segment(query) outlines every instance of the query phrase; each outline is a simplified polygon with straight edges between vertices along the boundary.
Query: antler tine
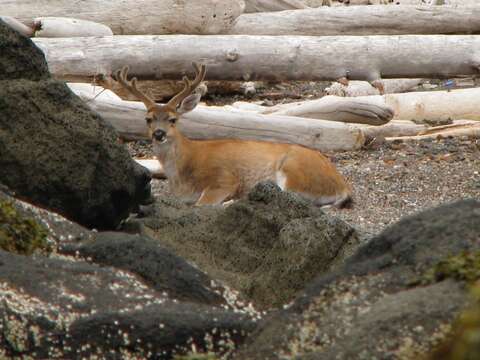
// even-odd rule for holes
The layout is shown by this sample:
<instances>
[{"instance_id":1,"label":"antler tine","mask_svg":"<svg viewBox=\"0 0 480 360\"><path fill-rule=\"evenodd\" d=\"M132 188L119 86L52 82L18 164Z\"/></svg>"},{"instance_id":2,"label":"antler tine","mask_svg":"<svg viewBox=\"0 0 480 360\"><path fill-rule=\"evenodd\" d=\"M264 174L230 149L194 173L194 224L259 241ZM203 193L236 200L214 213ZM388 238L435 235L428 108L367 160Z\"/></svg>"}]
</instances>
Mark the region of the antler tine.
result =
<instances>
[{"instance_id":1,"label":"antler tine","mask_svg":"<svg viewBox=\"0 0 480 360\"><path fill-rule=\"evenodd\" d=\"M135 77L128 81L127 79L129 68L128 66L124 66L121 70L117 70L115 76L118 82L127 90L133 95L137 97L141 101L142 101L148 110L156 106L155 101L148 96L137 88L137 78Z\"/></svg>"},{"instance_id":2,"label":"antler tine","mask_svg":"<svg viewBox=\"0 0 480 360\"><path fill-rule=\"evenodd\" d=\"M202 64L201 66L194 62L192 64L195 69L196 74L195 78L192 82L185 75L183 78L184 87L180 93L179 93L170 100L167 105L175 109L177 108L179 104L197 88L203 80L205 76L206 72L206 66Z\"/></svg>"}]
</instances>

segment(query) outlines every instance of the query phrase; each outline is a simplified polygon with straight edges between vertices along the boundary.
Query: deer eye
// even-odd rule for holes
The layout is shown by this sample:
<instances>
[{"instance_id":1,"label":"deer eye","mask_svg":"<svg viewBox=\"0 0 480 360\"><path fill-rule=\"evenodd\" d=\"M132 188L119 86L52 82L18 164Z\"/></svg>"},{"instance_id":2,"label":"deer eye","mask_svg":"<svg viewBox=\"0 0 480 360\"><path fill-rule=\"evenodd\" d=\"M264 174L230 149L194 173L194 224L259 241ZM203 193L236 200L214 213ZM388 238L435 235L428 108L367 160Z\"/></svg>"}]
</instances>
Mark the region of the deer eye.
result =
<instances>
[{"instance_id":1,"label":"deer eye","mask_svg":"<svg viewBox=\"0 0 480 360\"><path fill-rule=\"evenodd\" d=\"M169 119L168 117L168 122L172 124L173 124L178 120L174 117L170 117Z\"/></svg>"},{"instance_id":2,"label":"deer eye","mask_svg":"<svg viewBox=\"0 0 480 360\"><path fill-rule=\"evenodd\" d=\"M147 124L151 124L152 122L152 118L146 117L145 119L147 123Z\"/></svg>"}]
</instances>

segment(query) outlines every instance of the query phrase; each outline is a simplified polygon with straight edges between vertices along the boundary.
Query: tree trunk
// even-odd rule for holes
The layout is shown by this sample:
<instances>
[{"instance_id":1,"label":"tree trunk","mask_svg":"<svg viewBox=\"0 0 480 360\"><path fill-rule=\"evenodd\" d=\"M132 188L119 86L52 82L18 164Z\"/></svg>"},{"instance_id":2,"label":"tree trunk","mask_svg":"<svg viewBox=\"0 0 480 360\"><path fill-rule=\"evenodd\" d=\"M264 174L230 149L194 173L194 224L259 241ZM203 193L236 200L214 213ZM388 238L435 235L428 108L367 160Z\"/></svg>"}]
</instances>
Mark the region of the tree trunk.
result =
<instances>
[{"instance_id":1,"label":"tree trunk","mask_svg":"<svg viewBox=\"0 0 480 360\"><path fill-rule=\"evenodd\" d=\"M423 121L442 121L453 119L480 120L480 108L478 105L478 99L480 99L480 88L446 91L416 92L397 94L389 94L382 96L366 96L351 98L344 98L329 96L320 99L279 105L271 107L257 108L257 112L265 114L273 114L280 115L297 116L309 118L323 118L327 101L331 103L330 107L338 107L342 100L346 101L354 99L357 103L370 104L374 107L389 107L394 110L394 115L393 119ZM352 108L354 103L350 103Z\"/></svg>"},{"instance_id":2,"label":"tree trunk","mask_svg":"<svg viewBox=\"0 0 480 360\"><path fill-rule=\"evenodd\" d=\"M266 116L253 113L230 112L222 110L200 107L185 115L178 125L187 137L195 139L211 139L230 138L298 144L322 151L346 150L359 149L364 143L364 137L362 131L349 125L335 122L283 116ZM104 91L99 87L88 89L83 83L80 90L76 85L71 86L77 95L81 97L92 110L96 111L117 130L120 136L126 140L145 139L147 132L145 119L145 108L142 103L119 100L111 91Z\"/></svg>"},{"instance_id":3,"label":"tree trunk","mask_svg":"<svg viewBox=\"0 0 480 360\"><path fill-rule=\"evenodd\" d=\"M463 34L480 33L480 6L462 7L436 6L379 6L322 7L310 9L267 13L247 14L241 15L229 34L260 35L298 35L317 36L340 35L391 35L414 34Z\"/></svg>"},{"instance_id":4,"label":"tree trunk","mask_svg":"<svg viewBox=\"0 0 480 360\"><path fill-rule=\"evenodd\" d=\"M88 20L104 24L110 27L115 34L169 34L173 33L192 34L213 34L224 33L231 27L238 16L244 12L244 0L190 0L186 1L170 0L155 1L149 0L84 0L80 1L62 0L0 0L0 15L16 17L19 21L29 24L33 23L33 18L50 16L63 17L73 17L79 19Z\"/></svg>"},{"instance_id":5,"label":"tree trunk","mask_svg":"<svg viewBox=\"0 0 480 360\"><path fill-rule=\"evenodd\" d=\"M72 37L95 36L110 36L114 34L108 26L90 21L69 18L51 17L43 17L34 19L35 29L39 29L35 33L35 37Z\"/></svg>"},{"instance_id":6,"label":"tree trunk","mask_svg":"<svg viewBox=\"0 0 480 360\"><path fill-rule=\"evenodd\" d=\"M276 81L299 80L334 80L344 77L371 81L381 78L423 77L438 78L477 74L480 63L480 37L471 35L456 36L432 35L349 37L304 37L300 36L282 37L281 42L276 36L194 36L179 35L175 36L120 36L91 38L67 38L33 39L44 52L51 72L58 77L76 78L88 78L100 73L108 74L126 65L130 65L130 75L148 79L166 79L179 78L186 73L192 74L192 61L207 63L207 80L272 80Z\"/></svg>"}]
</instances>

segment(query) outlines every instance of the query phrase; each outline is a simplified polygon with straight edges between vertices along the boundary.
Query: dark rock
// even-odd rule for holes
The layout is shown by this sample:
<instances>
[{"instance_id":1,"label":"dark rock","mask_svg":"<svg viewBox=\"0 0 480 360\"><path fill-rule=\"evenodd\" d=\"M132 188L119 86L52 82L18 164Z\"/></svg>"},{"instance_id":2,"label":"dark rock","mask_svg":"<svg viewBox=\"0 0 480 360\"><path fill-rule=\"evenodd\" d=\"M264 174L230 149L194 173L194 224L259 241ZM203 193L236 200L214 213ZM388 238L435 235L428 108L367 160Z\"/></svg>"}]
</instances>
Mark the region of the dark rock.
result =
<instances>
[{"instance_id":1,"label":"dark rock","mask_svg":"<svg viewBox=\"0 0 480 360\"><path fill-rule=\"evenodd\" d=\"M262 307L280 306L292 300L296 293L318 275L328 271L341 262L359 241L354 229L341 220L329 216L306 200L293 193L282 192L277 186L271 183L260 183L252 190L247 199L240 200L225 208L221 206L194 208L188 207L173 199L163 198L156 201L154 214L150 217L140 220L148 228L155 231L155 238L182 257L196 264L213 278L222 280Z\"/></svg>"},{"instance_id":2,"label":"dark rock","mask_svg":"<svg viewBox=\"0 0 480 360\"><path fill-rule=\"evenodd\" d=\"M118 143L114 130L97 115L89 110L63 83L52 80L33 81L22 79L0 81L0 181L15 191L17 195L29 201L53 210L85 226L106 229L116 228L122 219L126 218L149 193L148 184L150 179L145 169L133 162L124 146ZM18 44L9 46L15 48L17 52L25 51L24 57L29 58L36 49L31 48L30 43L20 39ZM3 56L12 52L6 48L0 54L0 62L15 68L18 58ZM7 39L0 33L0 43L6 41L16 34L7 29ZM19 61L19 68L23 62Z\"/></svg>"},{"instance_id":3,"label":"dark rock","mask_svg":"<svg viewBox=\"0 0 480 360\"><path fill-rule=\"evenodd\" d=\"M149 358L168 359L177 354L191 353L193 344L198 351L214 351L220 354L231 352L255 327L260 314L239 303L235 293L217 284L204 274L148 238L117 233L96 233L72 223L58 215L18 200L0 191L0 201L11 205L19 215L37 222L47 231L47 239L53 251L48 258L35 254L31 256L20 256L0 250L0 358L68 359L97 356L107 359Z\"/></svg>"},{"instance_id":4,"label":"dark rock","mask_svg":"<svg viewBox=\"0 0 480 360\"><path fill-rule=\"evenodd\" d=\"M157 241L144 237L131 235L123 233L112 233L99 233L94 236L94 240L82 244L68 245L62 247L58 250L62 253L84 257L98 264L111 266L137 274L151 287L160 292L165 292L171 297L179 300L214 305L226 304L224 298L215 292L210 278L199 270L195 268L184 260L161 246Z\"/></svg>"},{"instance_id":5,"label":"dark rock","mask_svg":"<svg viewBox=\"0 0 480 360\"><path fill-rule=\"evenodd\" d=\"M105 359L126 359L141 358L170 359L175 354L184 354L192 351L192 343L200 351L210 348L221 353L231 351L256 326L250 316L228 310L190 303L181 303L148 287L137 278L128 273L111 268L104 268L69 258L54 259L26 257L0 251L0 358L68 359L99 356Z\"/></svg>"},{"instance_id":6,"label":"dark rock","mask_svg":"<svg viewBox=\"0 0 480 360\"><path fill-rule=\"evenodd\" d=\"M424 356L446 336L453 321L467 301L464 284L455 276L442 279L419 286L420 282L411 280L420 278L439 262L464 251L475 252L480 250L480 201L466 200L438 207L403 219L380 234L363 247L339 270L316 279L294 303L290 308L280 312L252 335L250 343L235 357L239 359L277 359L283 356L299 359L409 359Z\"/></svg>"},{"instance_id":7,"label":"dark rock","mask_svg":"<svg viewBox=\"0 0 480 360\"><path fill-rule=\"evenodd\" d=\"M43 52L34 45L32 41L13 30L0 20L0 80L14 79L18 79L22 78L26 79L35 80L45 79L49 77L48 68ZM0 104L2 99L0 97Z\"/></svg>"}]
</instances>

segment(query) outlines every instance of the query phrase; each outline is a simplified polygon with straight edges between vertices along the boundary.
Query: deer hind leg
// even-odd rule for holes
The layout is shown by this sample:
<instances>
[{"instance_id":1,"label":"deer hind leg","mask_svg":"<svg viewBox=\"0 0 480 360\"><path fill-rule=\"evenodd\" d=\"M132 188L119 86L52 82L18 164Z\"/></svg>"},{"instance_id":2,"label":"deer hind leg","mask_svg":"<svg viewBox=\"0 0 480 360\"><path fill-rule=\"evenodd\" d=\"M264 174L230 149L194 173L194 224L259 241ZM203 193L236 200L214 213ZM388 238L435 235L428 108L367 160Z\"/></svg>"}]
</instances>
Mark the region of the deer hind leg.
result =
<instances>
[{"instance_id":1,"label":"deer hind leg","mask_svg":"<svg viewBox=\"0 0 480 360\"><path fill-rule=\"evenodd\" d=\"M194 206L211 205L215 205L223 203L226 199L231 199L236 192L237 186L230 186L232 187L218 188L212 188L208 187L204 189L200 197Z\"/></svg>"}]
</instances>

